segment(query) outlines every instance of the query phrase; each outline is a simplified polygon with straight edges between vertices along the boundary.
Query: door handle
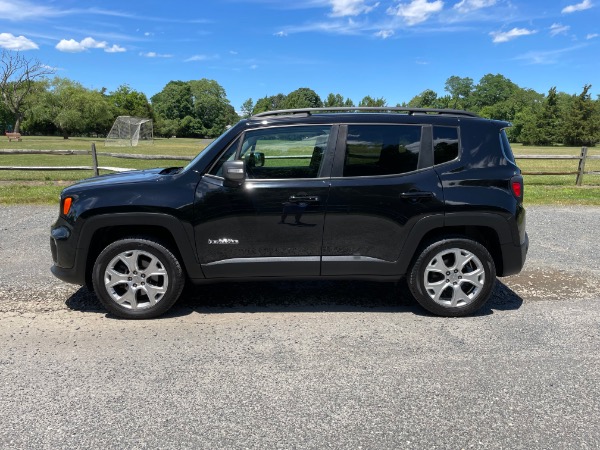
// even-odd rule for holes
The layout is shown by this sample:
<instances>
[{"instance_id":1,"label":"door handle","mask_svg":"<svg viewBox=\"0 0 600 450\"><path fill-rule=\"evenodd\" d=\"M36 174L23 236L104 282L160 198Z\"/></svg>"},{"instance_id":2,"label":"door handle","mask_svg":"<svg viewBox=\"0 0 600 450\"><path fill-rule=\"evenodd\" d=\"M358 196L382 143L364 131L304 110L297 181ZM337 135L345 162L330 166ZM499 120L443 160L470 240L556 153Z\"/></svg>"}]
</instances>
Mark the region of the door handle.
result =
<instances>
[{"instance_id":1,"label":"door handle","mask_svg":"<svg viewBox=\"0 0 600 450\"><path fill-rule=\"evenodd\" d=\"M289 201L292 202L301 202L312 203L316 203L320 202L320 198L317 196L295 196L293 195L289 197Z\"/></svg>"},{"instance_id":2,"label":"door handle","mask_svg":"<svg viewBox=\"0 0 600 450\"><path fill-rule=\"evenodd\" d=\"M410 192L405 192L400 194L400 198L410 200L429 199L434 198L434 194L433 192L421 191L408 191Z\"/></svg>"}]
</instances>

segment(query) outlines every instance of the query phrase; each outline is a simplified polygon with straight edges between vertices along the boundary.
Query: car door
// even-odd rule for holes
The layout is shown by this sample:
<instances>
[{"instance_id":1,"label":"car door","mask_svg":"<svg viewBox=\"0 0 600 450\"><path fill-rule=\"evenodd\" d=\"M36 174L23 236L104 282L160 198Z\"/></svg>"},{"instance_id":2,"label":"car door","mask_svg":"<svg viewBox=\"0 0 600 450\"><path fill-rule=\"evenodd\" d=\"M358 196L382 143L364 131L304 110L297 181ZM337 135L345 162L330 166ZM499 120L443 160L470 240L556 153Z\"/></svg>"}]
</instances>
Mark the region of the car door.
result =
<instances>
[{"instance_id":1,"label":"car door","mask_svg":"<svg viewBox=\"0 0 600 450\"><path fill-rule=\"evenodd\" d=\"M343 275L397 275L401 251L410 228L421 218L438 214L443 222L443 206L442 187L433 167L431 127L426 125L372 124L341 125L332 174L323 241L322 275L336 276Z\"/></svg>"},{"instance_id":2,"label":"car door","mask_svg":"<svg viewBox=\"0 0 600 450\"><path fill-rule=\"evenodd\" d=\"M282 126L247 131L234 141L197 185L194 209L194 230L198 257L206 278L233 278L283 276L319 276L324 219L329 190L329 176L337 128L329 125L304 125L300 126ZM243 160L246 173L246 180L238 185L226 181L223 176L223 163L228 160Z\"/></svg>"}]
</instances>

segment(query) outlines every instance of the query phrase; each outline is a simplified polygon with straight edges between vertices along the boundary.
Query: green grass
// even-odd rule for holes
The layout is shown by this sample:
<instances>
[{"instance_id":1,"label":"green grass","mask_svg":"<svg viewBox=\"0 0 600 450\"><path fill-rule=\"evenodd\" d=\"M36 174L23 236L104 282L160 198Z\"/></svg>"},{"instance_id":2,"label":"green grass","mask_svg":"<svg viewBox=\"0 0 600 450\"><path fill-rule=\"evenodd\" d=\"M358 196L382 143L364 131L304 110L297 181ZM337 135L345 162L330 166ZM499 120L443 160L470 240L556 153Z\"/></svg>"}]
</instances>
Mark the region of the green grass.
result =
<instances>
[{"instance_id":1,"label":"green grass","mask_svg":"<svg viewBox=\"0 0 600 450\"><path fill-rule=\"evenodd\" d=\"M130 153L153 155L171 155L193 157L204 149L208 142L204 140L179 138L175 139L156 139L153 145L141 144L137 147L105 147L102 139L84 138L38 137L24 136L22 142L10 142L0 139L0 149L65 150L90 150L92 142L96 143L97 152ZM66 185L94 174L90 171L0 171L0 204L50 204L55 203L59 193ZM584 175L584 186L575 186L576 175L551 175L543 176L525 175L525 204L586 205L600 206L600 175ZM90 155L0 155L0 166L16 165L21 166L91 166L92 162ZM185 165L188 161L160 160L132 160L98 155L100 166L107 166L137 169ZM522 171L576 171L578 162L575 160L516 160ZM513 144L513 151L517 157L521 155L568 155L579 156L581 149L574 147L538 147ZM587 160L586 171L600 171L600 160ZM600 155L600 148L589 148L588 155ZM304 147L297 152L303 154Z\"/></svg>"}]
</instances>

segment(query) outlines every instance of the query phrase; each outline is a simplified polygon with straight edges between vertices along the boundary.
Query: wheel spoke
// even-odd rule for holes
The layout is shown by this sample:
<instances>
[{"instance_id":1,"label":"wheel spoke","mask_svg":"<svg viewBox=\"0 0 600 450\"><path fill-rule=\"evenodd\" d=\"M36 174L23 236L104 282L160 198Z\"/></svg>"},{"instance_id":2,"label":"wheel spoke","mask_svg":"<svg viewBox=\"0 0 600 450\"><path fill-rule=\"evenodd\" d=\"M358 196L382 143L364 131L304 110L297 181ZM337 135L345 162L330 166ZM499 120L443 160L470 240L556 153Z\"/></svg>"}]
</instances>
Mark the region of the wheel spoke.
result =
<instances>
[{"instance_id":1,"label":"wheel spoke","mask_svg":"<svg viewBox=\"0 0 600 450\"><path fill-rule=\"evenodd\" d=\"M436 283L428 283L427 286L427 291L430 292L430 295L434 301L439 302L442 294L449 286L449 283L448 283L444 280L441 281ZM433 293L433 295L431 295L431 290Z\"/></svg>"},{"instance_id":2,"label":"wheel spoke","mask_svg":"<svg viewBox=\"0 0 600 450\"><path fill-rule=\"evenodd\" d=\"M126 292L120 296L114 293L113 297L116 302L124 306L127 306L127 304L133 309L137 309L138 305L136 296L136 292L133 288L128 288Z\"/></svg>"},{"instance_id":3,"label":"wheel spoke","mask_svg":"<svg viewBox=\"0 0 600 450\"><path fill-rule=\"evenodd\" d=\"M166 286L157 286L146 284L144 288L146 292L148 298L151 305L155 305L166 293Z\"/></svg>"},{"instance_id":4,"label":"wheel spoke","mask_svg":"<svg viewBox=\"0 0 600 450\"><path fill-rule=\"evenodd\" d=\"M159 276L166 276L167 272L166 270L160 261L156 258L152 258L147 268L143 269L146 275L146 277Z\"/></svg>"},{"instance_id":5,"label":"wheel spoke","mask_svg":"<svg viewBox=\"0 0 600 450\"><path fill-rule=\"evenodd\" d=\"M482 268L478 268L472 272L463 274L463 282L469 283L476 287L480 289L484 286L485 280L484 275L486 274Z\"/></svg>"},{"instance_id":6,"label":"wheel spoke","mask_svg":"<svg viewBox=\"0 0 600 450\"><path fill-rule=\"evenodd\" d=\"M452 290L453 292L453 296L451 302L451 306L454 307L458 306L462 303L467 304L472 300L461 288L460 286L454 286Z\"/></svg>"},{"instance_id":7,"label":"wheel spoke","mask_svg":"<svg viewBox=\"0 0 600 450\"><path fill-rule=\"evenodd\" d=\"M474 256L472 253L459 249L454 250L455 260L455 268L461 271L465 268L465 266L473 260Z\"/></svg>"},{"instance_id":8,"label":"wheel spoke","mask_svg":"<svg viewBox=\"0 0 600 450\"><path fill-rule=\"evenodd\" d=\"M124 274L115 270L114 268L107 268L105 278L105 287L112 288L117 285L123 284L127 284L129 280L128 279L128 274Z\"/></svg>"}]
</instances>

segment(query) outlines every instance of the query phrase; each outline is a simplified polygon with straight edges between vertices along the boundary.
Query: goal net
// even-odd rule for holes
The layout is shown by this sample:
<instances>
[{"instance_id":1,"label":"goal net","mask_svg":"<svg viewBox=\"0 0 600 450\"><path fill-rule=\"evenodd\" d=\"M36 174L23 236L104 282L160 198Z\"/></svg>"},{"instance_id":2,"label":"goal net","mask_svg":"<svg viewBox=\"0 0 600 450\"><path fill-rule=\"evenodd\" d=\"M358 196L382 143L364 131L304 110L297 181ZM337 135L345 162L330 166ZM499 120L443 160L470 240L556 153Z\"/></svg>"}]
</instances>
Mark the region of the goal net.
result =
<instances>
[{"instance_id":1,"label":"goal net","mask_svg":"<svg viewBox=\"0 0 600 450\"><path fill-rule=\"evenodd\" d=\"M105 146L137 146L140 141L153 144L153 123L151 119L141 118L129 116L118 116L113 125L105 141Z\"/></svg>"}]
</instances>

